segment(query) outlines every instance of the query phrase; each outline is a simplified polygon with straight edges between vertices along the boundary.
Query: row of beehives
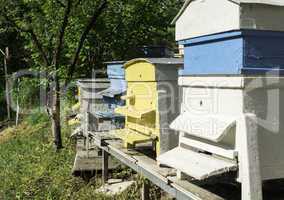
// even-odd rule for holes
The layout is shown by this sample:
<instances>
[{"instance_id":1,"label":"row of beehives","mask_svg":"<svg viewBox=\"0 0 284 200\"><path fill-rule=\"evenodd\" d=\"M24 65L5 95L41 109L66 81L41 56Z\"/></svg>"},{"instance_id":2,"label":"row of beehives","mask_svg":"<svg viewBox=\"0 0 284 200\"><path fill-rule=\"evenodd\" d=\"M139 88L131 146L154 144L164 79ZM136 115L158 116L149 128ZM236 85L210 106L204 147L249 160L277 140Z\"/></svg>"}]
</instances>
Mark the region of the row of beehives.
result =
<instances>
[{"instance_id":1,"label":"row of beehives","mask_svg":"<svg viewBox=\"0 0 284 200\"><path fill-rule=\"evenodd\" d=\"M151 143L157 154L158 163L175 168L180 172L180 179L185 175L201 180L232 171L238 171L236 179L243 184L242 193L244 199L262 199L261 181L266 180L284 178L284 138L282 118L284 111L281 101L284 97L282 74L284 66L284 2L277 0L202 0L187 0L174 22L176 23L176 37L180 45L184 45L184 68L182 60L173 58L135 59L125 63L109 63L108 74L111 81L111 88L95 94L103 96L110 103L105 113L96 113L101 117L95 117L97 131L101 122L105 119L114 125L111 129L110 133L123 140L127 148L133 148Z\"/></svg>"}]
</instances>

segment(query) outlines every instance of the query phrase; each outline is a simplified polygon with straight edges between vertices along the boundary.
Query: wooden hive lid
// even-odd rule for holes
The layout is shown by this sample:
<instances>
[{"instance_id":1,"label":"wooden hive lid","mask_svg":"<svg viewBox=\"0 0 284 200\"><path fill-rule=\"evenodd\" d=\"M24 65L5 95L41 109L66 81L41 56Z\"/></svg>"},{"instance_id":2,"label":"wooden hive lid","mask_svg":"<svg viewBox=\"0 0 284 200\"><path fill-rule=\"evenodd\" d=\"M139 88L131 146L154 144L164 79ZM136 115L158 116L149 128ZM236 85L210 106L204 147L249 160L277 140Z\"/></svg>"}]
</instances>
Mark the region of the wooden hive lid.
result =
<instances>
[{"instance_id":1,"label":"wooden hive lid","mask_svg":"<svg viewBox=\"0 0 284 200\"><path fill-rule=\"evenodd\" d=\"M178 76L178 69L183 66L183 59L179 58L137 58L139 59L135 59L131 60L124 64L125 69L126 73L126 80L132 82L137 82L158 81L164 81L177 80Z\"/></svg>"},{"instance_id":2,"label":"wooden hive lid","mask_svg":"<svg viewBox=\"0 0 284 200\"><path fill-rule=\"evenodd\" d=\"M162 65L173 65L177 67L181 67L179 66L183 65L183 59L179 58L136 58L138 59L133 59L125 63L124 66L126 68L132 65L137 63L144 62L149 63L155 65L161 64Z\"/></svg>"}]
</instances>

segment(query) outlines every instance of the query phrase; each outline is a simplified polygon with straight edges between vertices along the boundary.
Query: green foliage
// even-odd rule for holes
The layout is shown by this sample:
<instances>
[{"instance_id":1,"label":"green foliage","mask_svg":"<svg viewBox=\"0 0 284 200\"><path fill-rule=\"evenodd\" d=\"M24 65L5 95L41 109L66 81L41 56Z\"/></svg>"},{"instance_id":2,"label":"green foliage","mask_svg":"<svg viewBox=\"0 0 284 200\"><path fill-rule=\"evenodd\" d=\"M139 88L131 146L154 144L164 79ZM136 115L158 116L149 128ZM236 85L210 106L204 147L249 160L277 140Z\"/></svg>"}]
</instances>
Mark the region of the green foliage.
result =
<instances>
[{"instance_id":1,"label":"green foliage","mask_svg":"<svg viewBox=\"0 0 284 200\"><path fill-rule=\"evenodd\" d=\"M48 113L43 112L42 110L38 109L39 110L34 110L33 113L32 113L25 118L25 121L31 126L39 124L44 124L49 122L49 118L47 114Z\"/></svg>"},{"instance_id":2,"label":"green foliage","mask_svg":"<svg viewBox=\"0 0 284 200\"><path fill-rule=\"evenodd\" d=\"M9 47L9 50L10 58L8 62L8 74L10 74L18 70L26 68L28 64L29 53L28 51L24 49L24 38L21 37L19 32L10 26L7 22L7 21L2 18L0 13L0 49L4 52L6 47ZM5 119L6 117L7 112L6 108L5 91L5 83L4 68L3 63L4 57L0 52L0 108L0 121Z\"/></svg>"},{"instance_id":3,"label":"green foliage","mask_svg":"<svg viewBox=\"0 0 284 200\"><path fill-rule=\"evenodd\" d=\"M10 58L8 62L8 74L10 74L18 70L26 68L31 60L29 58L30 52L26 49L24 47L26 41L24 39L17 30L9 25L5 19L1 18L1 13L0 15L0 49L4 52L6 47L9 47L9 50ZM3 60L4 58L2 54L0 54L0 79L1 85L3 84L4 86L4 71Z\"/></svg>"},{"instance_id":4,"label":"green foliage","mask_svg":"<svg viewBox=\"0 0 284 200\"><path fill-rule=\"evenodd\" d=\"M127 191L119 196L115 197L106 197L105 195L96 193L95 190L102 185L100 176L93 177L89 182L85 182L82 178L72 176L71 171L75 155L74 144L69 138L70 134L70 129L64 126L63 133L65 148L55 153L53 146L52 138L48 123L45 120L45 115L38 113L34 113L18 127L5 131L6 139L2 141L0 135L0 199L11 200L19 199L24 200L37 199L72 200L87 200L91 199L102 200L110 200L114 199L123 200L129 199L134 200L140 200L140 189L143 180L138 176L136 177L137 183ZM128 178L132 176L132 171L124 167L116 170L112 177L116 178ZM156 187L152 187L151 192L153 199L159 199L159 194Z\"/></svg>"},{"instance_id":5,"label":"green foliage","mask_svg":"<svg viewBox=\"0 0 284 200\"><path fill-rule=\"evenodd\" d=\"M91 33L86 43L86 47L89 48L83 50L82 56L87 58L89 65L82 63L78 67L82 70L101 67L103 61L116 60L125 60L135 56L133 53L133 48L145 45L164 45L175 48L174 33L174 28L169 24L178 11L182 2L170 0L163 0L159 1L153 0L119 0L121 1L113 0L110 1L107 11L103 14L95 28Z\"/></svg>"},{"instance_id":6,"label":"green foliage","mask_svg":"<svg viewBox=\"0 0 284 200\"><path fill-rule=\"evenodd\" d=\"M65 106L69 105L69 108L73 106L74 104L78 102L77 96L78 94L78 88L75 81L68 84L68 88L64 91L64 98L63 96L64 100Z\"/></svg>"},{"instance_id":7,"label":"green foliage","mask_svg":"<svg viewBox=\"0 0 284 200\"><path fill-rule=\"evenodd\" d=\"M0 48L9 47L12 56L8 65L10 74L20 69L26 68L30 68L37 71L44 71L51 76L55 74L59 76L62 81L66 78L68 69L72 62L81 37L88 23L103 0L51 0L46 1L34 0L0 0ZM164 45L175 48L174 33L174 28L169 24L178 11L183 1L179 0L107 0L108 6L96 21L85 41L78 61L74 73L75 77L90 77L93 69L100 69L104 67L103 62L113 60L125 60L135 57L133 48L145 45ZM68 1L72 2L71 10L65 33L63 39L62 50L60 51L59 66L54 69L54 62L59 39L59 35L62 25ZM34 104L28 100L34 95L39 84L31 80L30 89L25 87L26 83L23 83L24 90L21 91L20 100L23 105ZM0 85L4 84L3 69L0 64ZM0 94L2 94L0 87Z\"/></svg>"},{"instance_id":8,"label":"green foliage","mask_svg":"<svg viewBox=\"0 0 284 200\"><path fill-rule=\"evenodd\" d=\"M26 113L25 112L34 108L40 106L40 80L36 78L22 77L19 81L14 84L14 88L12 88L13 101L16 103L18 101L21 111L22 112Z\"/></svg>"},{"instance_id":9,"label":"green foliage","mask_svg":"<svg viewBox=\"0 0 284 200\"><path fill-rule=\"evenodd\" d=\"M183 1L167 0L108 0L108 7L98 19L87 39L82 50L80 59L76 69L77 74L90 74L91 69L103 67L103 61L126 59L133 56L131 53L133 48L138 46L159 44L160 45L175 46L174 35L174 30L169 24L178 11ZM31 52L30 60L32 60L33 66L39 68L43 65L41 53L29 33L22 30L33 30L47 57L50 63L52 62L55 48L57 43L59 31L62 22L67 0L52 0L48 1L30 0L12 0L10 1L0 0L1 20L12 26L16 26L21 35L25 40L25 48ZM72 0L73 4L69 21L64 39L64 44L60 62L60 73L63 78L66 74L66 67L70 64L79 40L90 18L98 7L102 0Z\"/></svg>"}]
</instances>

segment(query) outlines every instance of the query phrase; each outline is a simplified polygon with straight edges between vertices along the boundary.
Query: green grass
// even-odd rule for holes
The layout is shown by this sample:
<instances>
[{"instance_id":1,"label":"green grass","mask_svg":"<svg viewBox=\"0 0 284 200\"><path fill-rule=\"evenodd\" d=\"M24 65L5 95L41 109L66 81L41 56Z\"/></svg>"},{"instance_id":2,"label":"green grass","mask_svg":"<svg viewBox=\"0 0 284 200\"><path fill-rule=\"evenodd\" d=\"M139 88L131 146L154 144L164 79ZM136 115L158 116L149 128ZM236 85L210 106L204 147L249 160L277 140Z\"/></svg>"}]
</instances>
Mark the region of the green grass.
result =
<instances>
[{"instance_id":1,"label":"green grass","mask_svg":"<svg viewBox=\"0 0 284 200\"><path fill-rule=\"evenodd\" d=\"M17 128L10 130L10 138L5 140L0 146L0 199L55 199L68 198L69 193L71 195L73 191L69 189L72 189L71 180L73 179L70 173L74 155L74 151L69 147L70 143L68 140L65 140L65 148L61 151L57 153L54 150L49 130L49 123L40 123L32 126L27 123L23 123Z\"/></svg>"},{"instance_id":2,"label":"green grass","mask_svg":"<svg viewBox=\"0 0 284 200\"><path fill-rule=\"evenodd\" d=\"M87 182L82 179L71 176L71 171L75 154L74 143L69 139L70 129L65 127L63 130L63 139L65 148L58 152L54 151L52 136L49 129L50 125L46 117L42 116L36 116L32 115L17 127L6 129L0 137L0 200L29 199L87 199L114 199L95 193L95 189L100 186L100 179L94 178ZM139 199L139 185L137 184L129 191L115 199Z\"/></svg>"},{"instance_id":3,"label":"green grass","mask_svg":"<svg viewBox=\"0 0 284 200\"><path fill-rule=\"evenodd\" d=\"M111 174L112 178L135 179L136 183L133 187L119 196L115 197L107 197L102 194L98 194L94 191L101 186L101 177L94 177L86 183L82 178L72 176L71 171L75 155L75 146L74 141L70 140L71 129L67 126L63 126L62 135L64 148L58 152L55 151L53 144L53 138L51 133L49 120L47 116L38 112L35 112L27 117L19 126L5 129L0 135L0 200L30 199L43 200L60 200L64 199L85 200L93 199L100 200L104 199L129 200L136 200L140 199L140 190L143 179L131 170L123 166ZM160 192L154 185L151 189L151 199L160 199Z\"/></svg>"}]
</instances>

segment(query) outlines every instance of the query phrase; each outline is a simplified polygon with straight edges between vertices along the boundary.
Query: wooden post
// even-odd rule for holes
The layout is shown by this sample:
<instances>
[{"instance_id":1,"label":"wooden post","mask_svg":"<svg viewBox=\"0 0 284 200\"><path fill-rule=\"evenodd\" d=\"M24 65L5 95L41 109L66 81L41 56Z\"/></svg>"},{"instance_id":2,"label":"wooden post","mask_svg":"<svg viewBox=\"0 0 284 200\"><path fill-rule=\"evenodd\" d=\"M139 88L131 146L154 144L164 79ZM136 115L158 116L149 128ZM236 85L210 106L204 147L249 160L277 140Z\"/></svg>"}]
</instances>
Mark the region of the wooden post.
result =
<instances>
[{"instance_id":1,"label":"wooden post","mask_svg":"<svg viewBox=\"0 0 284 200\"><path fill-rule=\"evenodd\" d=\"M9 122L11 119L10 100L9 86L8 73L8 66L7 68L9 57L9 49L7 46L4 53L1 49L1 53L3 54L4 58L4 65L5 81L5 93L6 97L7 111L7 116Z\"/></svg>"},{"instance_id":2,"label":"wooden post","mask_svg":"<svg viewBox=\"0 0 284 200\"><path fill-rule=\"evenodd\" d=\"M262 181L260 167L259 153L258 144L257 117L253 114L245 114L241 119L237 125L238 133L241 134L240 138L242 146L240 157L240 164L241 172L240 176L242 184L242 200L263 200L262 191Z\"/></svg>"},{"instance_id":3,"label":"wooden post","mask_svg":"<svg viewBox=\"0 0 284 200\"><path fill-rule=\"evenodd\" d=\"M16 110L16 126L18 126L19 118L19 113L20 109L19 104L19 90L20 92L19 87L19 82L20 82L18 77L17 82L17 103L16 107L17 105Z\"/></svg>"},{"instance_id":4,"label":"wooden post","mask_svg":"<svg viewBox=\"0 0 284 200\"><path fill-rule=\"evenodd\" d=\"M148 180L144 180L142 185L141 192L141 199L144 200L150 200L150 185Z\"/></svg>"},{"instance_id":5,"label":"wooden post","mask_svg":"<svg viewBox=\"0 0 284 200\"><path fill-rule=\"evenodd\" d=\"M109 169L108 165L109 157L108 151L107 153L105 150L102 150L102 175L103 183L106 184L108 180L108 167Z\"/></svg>"}]
</instances>

